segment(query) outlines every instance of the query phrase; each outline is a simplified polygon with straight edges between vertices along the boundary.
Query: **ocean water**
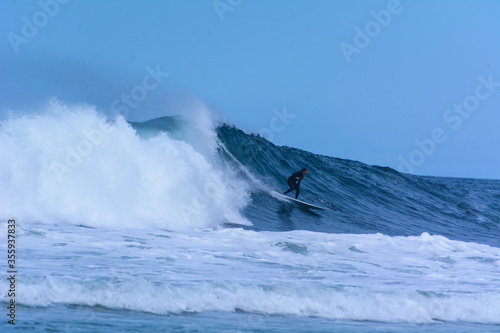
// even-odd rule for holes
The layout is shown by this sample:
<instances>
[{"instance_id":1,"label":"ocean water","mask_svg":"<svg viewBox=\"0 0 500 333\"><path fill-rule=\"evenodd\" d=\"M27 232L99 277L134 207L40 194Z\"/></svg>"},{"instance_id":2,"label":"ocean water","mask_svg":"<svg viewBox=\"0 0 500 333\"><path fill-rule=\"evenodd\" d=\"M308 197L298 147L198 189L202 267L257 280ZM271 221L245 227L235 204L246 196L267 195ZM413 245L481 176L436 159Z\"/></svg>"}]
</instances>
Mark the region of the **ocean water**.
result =
<instances>
[{"instance_id":1,"label":"ocean water","mask_svg":"<svg viewBox=\"0 0 500 333\"><path fill-rule=\"evenodd\" d=\"M16 326L8 324L9 280L0 279L1 331L109 332L500 332L500 181L410 176L385 168L274 145L266 140L213 120L211 115L202 108L189 117L168 117L132 124L121 118L109 119L87 105L68 107L57 101L38 115L12 117L0 125L0 201L2 276L7 276L7 220L16 220ZM272 194L286 190L286 177L305 166L310 170L302 183L301 199L328 208L321 212L302 209Z\"/></svg>"}]
</instances>

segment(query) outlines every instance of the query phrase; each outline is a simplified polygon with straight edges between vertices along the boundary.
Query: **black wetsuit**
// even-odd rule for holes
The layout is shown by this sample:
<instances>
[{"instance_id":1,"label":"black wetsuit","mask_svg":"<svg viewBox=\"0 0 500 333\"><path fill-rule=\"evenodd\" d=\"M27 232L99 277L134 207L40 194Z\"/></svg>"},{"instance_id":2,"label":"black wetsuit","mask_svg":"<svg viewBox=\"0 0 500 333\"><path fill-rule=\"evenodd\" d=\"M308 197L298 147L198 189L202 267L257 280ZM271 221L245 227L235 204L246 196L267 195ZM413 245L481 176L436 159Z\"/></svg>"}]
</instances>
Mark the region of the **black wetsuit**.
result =
<instances>
[{"instance_id":1,"label":"black wetsuit","mask_svg":"<svg viewBox=\"0 0 500 333\"><path fill-rule=\"evenodd\" d=\"M301 172L303 171L299 171L294 173L288 178L287 182L290 188L289 190L288 190L284 193L285 195L289 193L294 190L296 190L296 194L295 199L297 199L299 195L300 191L300 183L304 176L305 175ZM295 179L298 178L300 179Z\"/></svg>"}]
</instances>

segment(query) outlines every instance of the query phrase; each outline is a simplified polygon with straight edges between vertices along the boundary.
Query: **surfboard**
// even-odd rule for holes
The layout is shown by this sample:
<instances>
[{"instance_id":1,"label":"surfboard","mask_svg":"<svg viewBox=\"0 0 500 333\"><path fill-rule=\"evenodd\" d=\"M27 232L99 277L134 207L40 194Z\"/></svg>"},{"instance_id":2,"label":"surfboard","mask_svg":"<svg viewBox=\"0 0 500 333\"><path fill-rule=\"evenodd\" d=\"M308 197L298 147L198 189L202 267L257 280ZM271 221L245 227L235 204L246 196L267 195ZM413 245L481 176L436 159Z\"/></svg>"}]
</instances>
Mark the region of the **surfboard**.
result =
<instances>
[{"instance_id":1,"label":"surfboard","mask_svg":"<svg viewBox=\"0 0 500 333\"><path fill-rule=\"evenodd\" d=\"M326 210L326 208L314 205L300 200L289 197L283 194L281 194L283 198L284 198L293 203L301 207L311 209L322 210Z\"/></svg>"}]
</instances>

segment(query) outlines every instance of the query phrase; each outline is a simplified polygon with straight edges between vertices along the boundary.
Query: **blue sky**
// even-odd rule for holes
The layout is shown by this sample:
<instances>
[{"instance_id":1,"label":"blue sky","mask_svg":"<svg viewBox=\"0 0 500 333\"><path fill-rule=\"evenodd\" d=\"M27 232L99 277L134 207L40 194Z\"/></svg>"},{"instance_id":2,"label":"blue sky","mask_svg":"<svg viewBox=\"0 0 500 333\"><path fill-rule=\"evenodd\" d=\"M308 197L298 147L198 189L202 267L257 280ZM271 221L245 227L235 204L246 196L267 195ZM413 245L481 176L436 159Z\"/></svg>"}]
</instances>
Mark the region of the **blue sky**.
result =
<instances>
[{"instance_id":1,"label":"blue sky","mask_svg":"<svg viewBox=\"0 0 500 333\"><path fill-rule=\"evenodd\" d=\"M276 144L296 147L316 153L390 167L415 174L500 179L500 19L500 1L407 1L296 1L292 0L148 1L47 0L35 1L2 1L0 7L3 17L0 23L1 71L0 82L0 119L8 118L8 110L27 112L39 109L52 96L68 103L84 103L96 105L101 112L110 114L127 104L121 100L121 95L137 96L127 115L128 120L145 120L162 116L182 113L183 108L193 97L202 100L214 113L223 115L232 123L248 132L260 132ZM150 71L160 73L156 82Z\"/></svg>"}]
</instances>

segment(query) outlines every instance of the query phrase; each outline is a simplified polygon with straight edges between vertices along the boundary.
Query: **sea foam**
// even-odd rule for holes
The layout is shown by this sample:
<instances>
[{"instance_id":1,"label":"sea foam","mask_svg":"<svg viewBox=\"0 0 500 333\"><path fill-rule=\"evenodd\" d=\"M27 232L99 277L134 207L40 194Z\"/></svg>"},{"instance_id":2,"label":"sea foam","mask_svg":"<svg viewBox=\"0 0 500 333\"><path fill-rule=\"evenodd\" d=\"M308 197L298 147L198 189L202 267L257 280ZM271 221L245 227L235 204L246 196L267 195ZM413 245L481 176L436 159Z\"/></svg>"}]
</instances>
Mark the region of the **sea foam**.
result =
<instances>
[{"instance_id":1,"label":"sea foam","mask_svg":"<svg viewBox=\"0 0 500 333\"><path fill-rule=\"evenodd\" d=\"M247 183L232 174L230 169L215 158L216 136L205 118L196 125L196 117L192 117L193 126L199 128L196 148L188 142L171 138L164 132L148 138L141 138L122 117L109 121L92 107L83 105L68 107L59 102L52 102L45 112L35 115L13 117L0 125L0 183L3 189L0 195L0 206L1 218L15 217L23 220L50 223L70 223L96 227L135 227L154 226L172 230L214 227L225 222L247 225L252 224L239 213L248 202L249 194Z\"/></svg>"},{"instance_id":2,"label":"sea foam","mask_svg":"<svg viewBox=\"0 0 500 333\"><path fill-rule=\"evenodd\" d=\"M240 229L231 229L173 232L128 229L116 230L88 229L70 225L58 228L49 225L44 235L22 227L19 232L25 249L40 248L40 254L26 252L25 267L19 278L23 290L15 302L30 306L76 305L162 314L213 311L239 311L268 315L284 315L367 321L421 323L430 323L442 321L499 324L500 295L498 291L500 254L499 249L479 244L455 241L425 233L415 237L391 237L380 234L367 235L330 234L304 231L282 232L256 232ZM50 272L46 272L46 258L58 258L51 261ZM6 290L7 281L0 281L0 290ZM7 295L0 293L0 301L5 300Z\"/></svg>"}]
</instances>

